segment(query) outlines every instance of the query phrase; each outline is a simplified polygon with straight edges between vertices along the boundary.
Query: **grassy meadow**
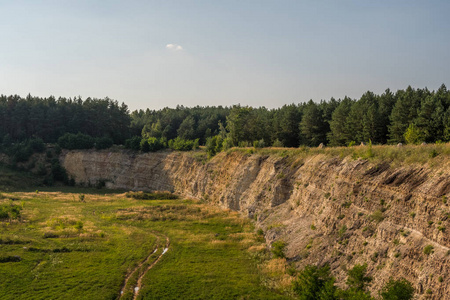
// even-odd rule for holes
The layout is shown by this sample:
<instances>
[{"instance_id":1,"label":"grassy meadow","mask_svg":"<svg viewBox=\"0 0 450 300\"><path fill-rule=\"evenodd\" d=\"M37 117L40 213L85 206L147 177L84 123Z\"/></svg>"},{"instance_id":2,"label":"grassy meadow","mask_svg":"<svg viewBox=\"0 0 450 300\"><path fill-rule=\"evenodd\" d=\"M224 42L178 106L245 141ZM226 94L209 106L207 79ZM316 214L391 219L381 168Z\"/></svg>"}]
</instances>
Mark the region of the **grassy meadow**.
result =
<instances>
[{"instance_id":1,"label":"grassy meadow","mask_svg":"<svg viewBox=\"0 0 450 300\"><path fill-rule=\"evenodd\" d=\"M255 234L251 221L242 218L236 213L209 206L193 200L141 200L126 197L124 193L96 190L69 188L59 191L53 189L28 192L0 192L0 291L0 299L133 299L133 290L140 279L139 299L282 299L287 297L262 285L262 276L256 257L263 257L266 250L262 240Z\"/></svg>"}]
</instances>

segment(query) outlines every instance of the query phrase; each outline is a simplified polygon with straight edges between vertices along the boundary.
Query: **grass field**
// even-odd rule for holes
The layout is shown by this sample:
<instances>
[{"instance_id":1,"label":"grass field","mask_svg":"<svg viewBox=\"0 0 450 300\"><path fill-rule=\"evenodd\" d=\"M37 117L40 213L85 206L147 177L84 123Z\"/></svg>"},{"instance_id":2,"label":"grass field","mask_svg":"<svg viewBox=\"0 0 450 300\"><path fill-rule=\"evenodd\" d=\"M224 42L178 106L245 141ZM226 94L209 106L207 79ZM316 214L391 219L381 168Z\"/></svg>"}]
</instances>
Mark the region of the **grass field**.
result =
<instances>
[{"instance_id":1,"label":"grass field","mask_svg":"<svg viewBox=\"0 0 450 300\"><path fill-rule=\"evenodd\" d=\"M0 221L0 299L119 299L133 299L133 288L141 281L137 299L284 299L288 297L261 285L261 277L254 256L258 256L264 247L254 232L251 222L233 212L225 211L191 200L139 200L126 198L125 194L113 193L104 194L104 190L64 189L66 191L0 192L0 205L5 212L12 207L21 212L19 216L4 215Z\"/></svg>"}]
</instances>

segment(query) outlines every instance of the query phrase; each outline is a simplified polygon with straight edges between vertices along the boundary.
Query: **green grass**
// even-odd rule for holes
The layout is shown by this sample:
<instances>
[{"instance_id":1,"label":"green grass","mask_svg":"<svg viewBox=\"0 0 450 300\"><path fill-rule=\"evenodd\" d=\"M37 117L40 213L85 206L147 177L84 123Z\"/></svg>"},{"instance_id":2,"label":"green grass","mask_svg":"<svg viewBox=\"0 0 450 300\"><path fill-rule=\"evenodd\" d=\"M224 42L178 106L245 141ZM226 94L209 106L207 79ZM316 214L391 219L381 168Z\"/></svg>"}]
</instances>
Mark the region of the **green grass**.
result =
<instances>
[{"instance_id":1,"label":"green grass","mask_svg":"<svg viewBox=\"0 0 450 300\"><path fill-rule=\"evenodd\" d=\"M450 154L450 143L443 143L441 144L415 145L404 145L400 147L393 145L354 146L350 147L327 147L323 148L313 147L307 147L303 146L299 148L263 148L253 149L255 154L266 155L273 155L287 158L298 164L308 157L315 155L323 155L333 157L350 157L353 159L367 159L375 163L388 161L394 164L423 164L428 163L431 167L435 166L439 166L440 162L445 161ZM247 153L248 148L233 148L226 151L227 153L238 152Z\"/></svg>"},{"instance_id":2,"label":"green grass","mask_svg":"<svg viewBox=\"0 0 450 300\"><path fill-rule=\"evenodd\" d=\"M165 235L170 238L169 250L155 266L143 277L142 288L139 295L140 299L281 299L286 297L261 285L261 276L249 250L252 246L261 245L250 221L242 219L237 213L225 211L189 200L158 200L148 201L125 198L125 194L105 194L105 191L69 188L62 192L39 191L14 193L2 191L1 204L12 202L24 206L19 220L1 220L0 225L0 299L116 299L123 284L125 276L155 250L157 237ZM165 240L160 242L159 250L139 272L143 272L162 250ZM85 195L84 203L79 200L78 192ZM129 282L131 287L137 279L136 275ZM14 261L16 256L20 257L20 261ZM68 189L77 193L67 193Z\"/></svg>"}]
</instances>

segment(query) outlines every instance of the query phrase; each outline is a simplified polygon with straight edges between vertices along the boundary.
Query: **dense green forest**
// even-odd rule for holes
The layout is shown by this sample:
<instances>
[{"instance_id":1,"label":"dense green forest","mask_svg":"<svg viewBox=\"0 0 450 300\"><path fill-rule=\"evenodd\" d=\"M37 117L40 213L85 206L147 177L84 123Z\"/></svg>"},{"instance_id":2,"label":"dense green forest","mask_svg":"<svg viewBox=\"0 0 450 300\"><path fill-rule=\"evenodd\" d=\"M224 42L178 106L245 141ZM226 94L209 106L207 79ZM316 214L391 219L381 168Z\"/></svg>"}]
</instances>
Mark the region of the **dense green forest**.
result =
<instances>
[{"instance_id":1,"label":"dense green forest","mask_svg":"<svg viewBox=\"0 0 450 300\"><path fill-rule=\"evenodd\" d=\"M370 142L374 144L398 143L445 142L450 141L450 93L444 84L438 90L416 89L411 87L393 92L388 89L380 96L368 91L358 99L331 99L317 103L311 100L305 103L285 105L281 108L269 109L263 107L255 108L237 105L230 107L198 107L189 108L181 106L159 110L138 110L130 113L127 106L107 98L103 99L59 98L52 97L44 98L28 96L24 98L17 96L0 96L0 139L3 149L19 144L37 147L30 140L47 143L57 143L63 148L73 149L80 148L106 148L114 144L123 144L135 150L154 151L168 147L178 150L188 150L201 145L207 145L210 154L234 146L253 146L260 147L269 146L288 147L328 145L333 146L347 145L351 143Z\"/></svg>"}]
</instances>

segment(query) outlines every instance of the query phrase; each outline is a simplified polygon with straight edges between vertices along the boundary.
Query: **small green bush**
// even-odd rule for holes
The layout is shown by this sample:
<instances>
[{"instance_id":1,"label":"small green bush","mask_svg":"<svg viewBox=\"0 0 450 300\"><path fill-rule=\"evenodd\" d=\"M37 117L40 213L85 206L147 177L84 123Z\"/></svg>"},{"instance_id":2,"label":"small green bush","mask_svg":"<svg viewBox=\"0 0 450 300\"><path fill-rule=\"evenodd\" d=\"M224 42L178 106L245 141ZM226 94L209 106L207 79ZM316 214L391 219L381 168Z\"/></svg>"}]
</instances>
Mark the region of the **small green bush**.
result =
<instances>
[{"instance_id":1,"label":"small green bush","mask_svg":"<svg viewBox=\"0 0 450 300\"><path fill-rule=\"evenodd\" d=\"M97 150L106 149L107 149L113 146L113 141L111 138L107 137L102 137L95 139L95 147Z\"/></svg>"},{"instance_id":2,"label":"small green bush","mask_svg":"<svg viewBox=\"0 0 450 300\"><path fill-rule=\"evenodd\" d=\"M432 245L428 245L424 247L423 252L424 254L429 255L433 253L434 251L434 247Z\"/></svg>"},{"instance_id":3,"label":"small green bush","mask_svg":"<svg viewBox=\"0 0 450 300\"><path fill-rule=\"evenodd\" d=\"M186 140L182 139L179 137L176 138L172 140L169 140L168 144L169 148L174 150L181 151L188 151L192 150L197 149L199 144L199 140L198 139L194 140Z\"/></svg>"},{"instance_id":4,"label":"small green bush","mask_svg":"<svg viewBox=\"0 0 450 300\"><path fill-rule=\"evenodd\" d=\"M339 230L338 235L339 233L339 237L341 237L345 234L347 230L347 226L345 225L343 225Z\"/></svg>"},{"instance_id":5,"label":"small green bush","mask_svg":"<svg viewBox=\"0 0 450 300\"><path fill-rule=\"evenodd\" d=\"M22 207L18 205L15 205L11 203L12 204L6 204L0 205L0 220L4 220L6 219L13 220L20 219Z\"/></svg>"},{"instance_id":6,"label":"small green bush","mask_svg":"<svg viewBox=\"0 0 450 300\"><path fill-rule=\"evenodd\" d=\"M82 230L83 228L83 222L79 221L78 220L74 226L74 228L78 230Z\"/></svg>"},{"instance_id":7,"label":"small green bush","mask_svg":"<svg viewBox=\"0 0 450 300\"><path fill-rule=\"evenodd\" d=\"M350 288L358 290L365 290L367 286L372 280L372 278L368 276L366 276L367 268L367 264L359 265L361 264L356 264L354 267L347 272L348 276L346 283Z\"/></svg>"},{"instance_id":8,"label":"small green bush","mask_svg":"<svg viewBox=\"0 0 450 300\"><path fill-rule=\"evenodd\" d=\"M85 195L83 194L79 194L78 197L80 202L85 202Z\"/></svg>"},{"instance_id":9,"label":"small green bush","mask_svg":"<svg viewBox=\"0 0 450 300\"><path fill-rule=\"evenodd\" d=\"M284 251L286 244L285 242L280 240L281 241L277 241L273 243L272 242L271 252L273 253L274 257L279 258L284 258L285 256Z\"/></svg>"},{"instance_id":10,"label":"small green bush","mask_svg":"<svg viewBox=\"0 0 450 300\"><path fill-rule=\"evenodd\" d=\"M129 149L136 150L134 151L139 151L140 149L140 145L142 138L139 136L135 136L131 138L126 140L125 143L125 147Z\"/></svg>"},{"instance_id":11,"label":"small green bush","mask_svg":"<svg viewBox=\"0 0 450 300\"><path fill-rule=\"evenodd\" d=\"M384 216L382 211L380 210L376 210L371 216L370 214L370 218L376 222L379 223L384 220Z\"/></svg>"},{"instance_id":12,"label":"small green bush","mask_svg":"<svg viewBox=\"0 0 450 300\"><path fill-rule=\"evenodd\" d=\"M414 288L410 282L404 279L396 280L390 279L382 289L380 292L380 296L381 296L383 300L408 300L413 299L414 293Z\"/></svg>"},{"instance_id":13,"label":"small green bush","mask_svg":"<svg viewBox=\"0 0 450 300\"><path fill-rule=\"evenodd\" d=\"M253 142L253 147L256 148L264 148L265 146L265 142L262 138L261 140L257 140Z\"/></svg>"},{"instance_id":14,"label":"small green bush","mask_svg":"<svg viewBox=\"0 0 450 300\"><path fill-rule=\"evenodd\" d=\"M71 150L78 149L89 149L93 148L95 143L95 139L92 137L88 135L80 133L75 134L71 133L66 133L58 139L58 145L62 148Z\"/></svg>"}]
</instances>

